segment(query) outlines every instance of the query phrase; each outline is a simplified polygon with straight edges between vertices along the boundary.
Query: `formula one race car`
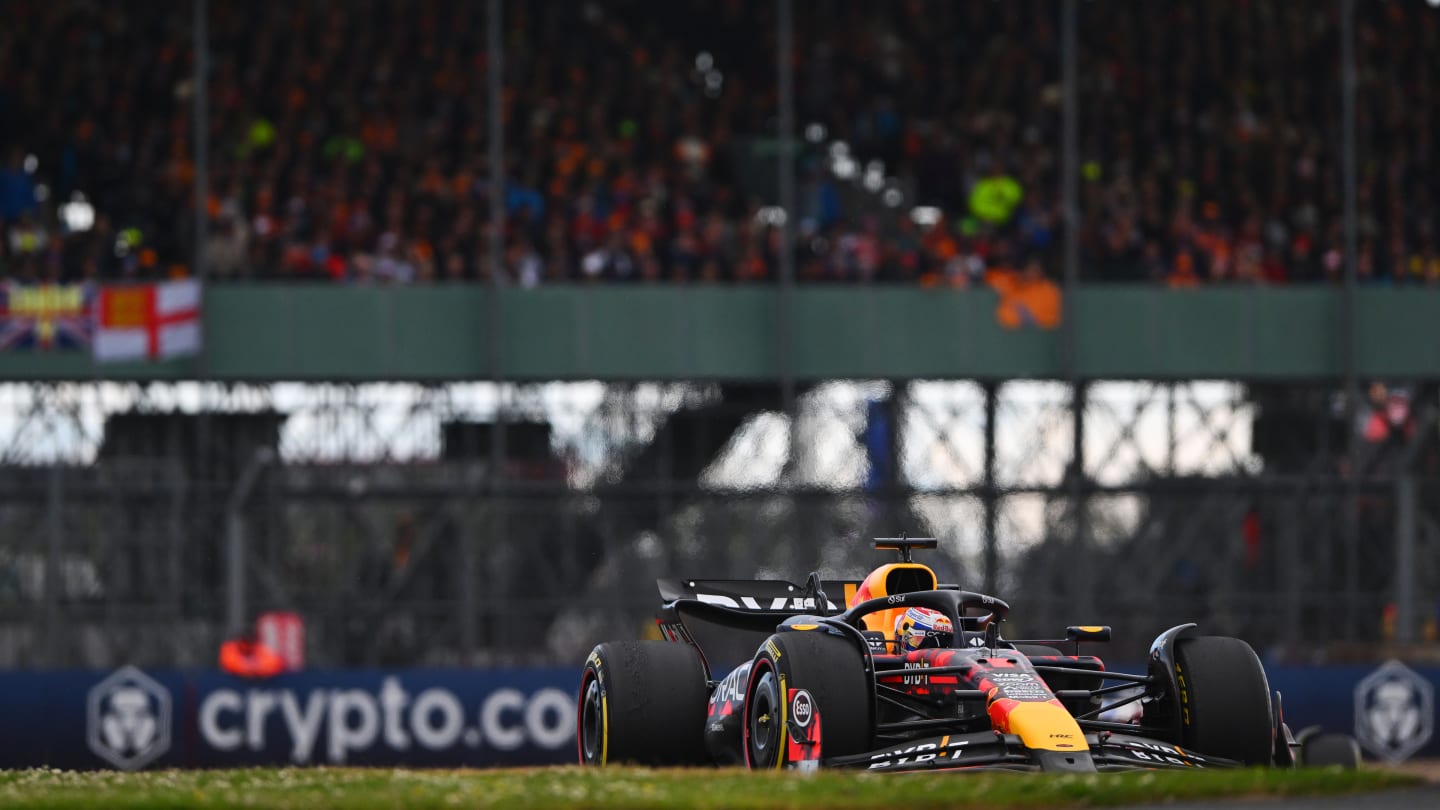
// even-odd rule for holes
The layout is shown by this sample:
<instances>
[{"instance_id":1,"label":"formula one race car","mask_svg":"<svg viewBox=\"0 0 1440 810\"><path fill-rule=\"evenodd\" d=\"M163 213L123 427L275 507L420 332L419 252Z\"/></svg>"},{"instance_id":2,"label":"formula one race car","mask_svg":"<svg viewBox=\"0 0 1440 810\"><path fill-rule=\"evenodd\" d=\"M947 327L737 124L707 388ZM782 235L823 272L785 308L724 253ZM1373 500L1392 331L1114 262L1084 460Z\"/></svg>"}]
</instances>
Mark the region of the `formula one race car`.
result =
<instances>
[{"instance_id":1,"label":"formula one race car","mask_svg":"<svg viewBox=\"0 0 1440 810\"><path fill-rule=\"evenodd\" d=\"M1107 672L1100 658L1079 654L1080 643L1108 641L1109 627L1069 626L1062 640L1007 640L999 633L1010 607L998 598L938 583L932 569L911 559L914 548L935 549L934 538L876 539L875 548L899 551L900 560L876 568L862 581L824 581L812 572L805 586L775 580L658 580L664 602L657 621L666 640L603 642L588 656L581 679L577 723L578 756L583 764L740 765L758 769L856 768L883 771L982 768L1056 772L1261 765L1295 766L1313 749L1292 737L1258 658L1248 644L1236 638L1198 635L1194 624L1177 625L1154 640L1145 675ZM1348 738L1318 734L1309 764L1356 765L1359 750ZM845 594L843 611L826 594Z\"/></svg>"}]
</instances>

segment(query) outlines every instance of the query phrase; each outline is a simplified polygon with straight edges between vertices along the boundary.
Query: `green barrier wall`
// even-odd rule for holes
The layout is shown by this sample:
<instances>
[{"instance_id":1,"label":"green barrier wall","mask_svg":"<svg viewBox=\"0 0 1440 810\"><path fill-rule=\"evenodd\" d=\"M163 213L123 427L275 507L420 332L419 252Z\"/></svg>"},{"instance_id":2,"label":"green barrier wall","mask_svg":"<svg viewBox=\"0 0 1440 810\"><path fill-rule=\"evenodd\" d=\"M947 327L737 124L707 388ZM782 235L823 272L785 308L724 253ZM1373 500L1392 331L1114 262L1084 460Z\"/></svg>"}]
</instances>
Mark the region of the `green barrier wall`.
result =
<instances>
[{"instance_id":1,"label":"green barrier wall","mask_svg":"<svg viewBox=\"0 0 1440 810\"><path fill-rule=\"evenodd\" d=\"M98 366L85 354L0 352L0 380L160 379L287 380L457 380L489 378L493 373L520 380L615 379L771 380L784 371L780 356L780 296L774 287L562 287L501 291L498 368L492 368L489 290L477 286L385 288L279 285L211 285L205 298L205 357L161 363ZM1076 292L1078 369L1087 378L1149 378L1311 379L1339 377L1343 372L1342 293L1334 288L1223 288L1176 291L1155 287L1092 286ZM925 290L913 288L801 287L791 296L793 372L799 379L868 378L1040 378L1065 376L1062 331L1004 330L995 322L996 297L989 290ZM1357 296L1357 369L1362 376L1440 378L1440 289L1364 289Z\"/></svg>"}]
</instances>

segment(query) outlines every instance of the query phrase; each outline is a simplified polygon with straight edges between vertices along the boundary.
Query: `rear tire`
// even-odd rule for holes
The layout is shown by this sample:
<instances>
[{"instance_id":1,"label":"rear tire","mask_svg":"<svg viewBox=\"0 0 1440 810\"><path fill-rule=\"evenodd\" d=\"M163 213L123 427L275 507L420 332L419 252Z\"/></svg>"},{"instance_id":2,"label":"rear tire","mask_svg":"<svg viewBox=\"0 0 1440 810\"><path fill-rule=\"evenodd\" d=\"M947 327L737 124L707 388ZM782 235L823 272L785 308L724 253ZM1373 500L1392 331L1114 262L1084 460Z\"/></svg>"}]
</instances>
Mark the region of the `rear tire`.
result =
<instances>
[{"instance_id":1,"label":"rear tire","mask_svg":"<svg viewBox=\"0 0 1440 810\"><path fill-rule=\"evenodd\" d=\"M1357 742L1351 736L1340 733L1320 733L1308 737L1303 741L1300 752L1300 765L1307 768L1320 767L1339 767L1345 770L1353 770L1358 768L1361 756Z\"/></svg>"},{"instance_id":2,"label":"rear tire","mask_svg":"<svg viewBox=\"0 0 1440 810\"><path fill-rule=\"evenodd\" d=\"M577 745L580 764L601 766L618 762L659 766L702 765L711 763L703 741L708 697L705 668L697 650L689 644L663 641L628 641L599 644L589 655L582 676L577 711Z\"/></svg>"},{"instance_id":3,"label":"rear tire","mask_svg":"<svg viewBox=\"0 0 1440 810\"><path fill-rule=\"evenodd\" d=\"M742 736L746 764L753 769L780 769L788 763L789 732L781 718L789 717L789 690L805 689L811 696L821 727L821 757L832 757L863 753L871 748L874 704L862 654L854 643L821 630L783 632L770 637L760 648L754 660L746 690L744 731Z\"/></svg>"},{"instance_id":4,"label":"rear tire","mask_svg":"<svg viewBox=\"0 0 1440 810\"><path fill-rule=\"evenodd\" d=\"M1204 636L1181 639L1175 643L1175 662L1179 693L1176 697L1181 719L1181 745L1199 754L1236 760L1248 765L1270 765L1273 760L1274 737L1270 691L1264 670L1252 648L1243 640L1227 637Z\"/></svg>"}]
</instances>

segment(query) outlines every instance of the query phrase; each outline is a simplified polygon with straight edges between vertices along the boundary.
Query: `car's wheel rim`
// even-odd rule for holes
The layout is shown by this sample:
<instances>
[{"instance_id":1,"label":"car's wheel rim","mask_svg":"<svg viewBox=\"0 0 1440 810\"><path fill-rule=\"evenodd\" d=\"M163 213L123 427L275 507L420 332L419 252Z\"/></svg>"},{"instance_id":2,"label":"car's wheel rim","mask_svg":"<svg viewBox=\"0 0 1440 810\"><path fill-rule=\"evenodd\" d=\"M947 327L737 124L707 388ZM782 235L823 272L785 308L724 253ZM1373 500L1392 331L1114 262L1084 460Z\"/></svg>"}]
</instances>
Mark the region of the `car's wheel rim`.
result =
<instances>
[{"instance_id":1,"label":"car's wheel rim","mask_svg":"<svg viewBox=\"0 0 1440 810\"><path fill-rule=\"evenodd\" d=\"M781 729L780 706L777 683L773 671L767 669L760 677L749 700L750 706L747 720L749 728L750 760L755 767L773 767L777 760Z\"/></svg>"},{"instance_id":2,"label":"car's wheel rim","mask_svg":"<svg viewBox=\"0 0 1440 810\"><path fill-rule=\"evenodd\" d=\"M602 764L604 731L603 722L602 698L598 678L591 676L588 681L583 700L581 720L581 738L583 763Z\"/></svg>"}]
</instances>

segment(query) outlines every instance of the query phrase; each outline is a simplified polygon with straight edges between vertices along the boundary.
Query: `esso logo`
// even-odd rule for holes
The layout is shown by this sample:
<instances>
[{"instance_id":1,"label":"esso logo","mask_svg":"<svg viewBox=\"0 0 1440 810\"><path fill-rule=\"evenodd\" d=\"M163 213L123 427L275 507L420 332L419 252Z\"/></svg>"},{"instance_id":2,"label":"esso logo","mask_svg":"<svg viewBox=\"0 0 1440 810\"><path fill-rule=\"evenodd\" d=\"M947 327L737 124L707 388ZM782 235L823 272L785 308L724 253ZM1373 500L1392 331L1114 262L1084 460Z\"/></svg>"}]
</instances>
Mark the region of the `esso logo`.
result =
<instances>
[{"instance_id":1,"label":"esso logo","mask_svg":"<svg viewBox=\"0 0 1440 810\"><path fill-rule=\"evenodd\" d=\"M796 690L791 705L792 715L796 724L802 728L808 727L812 720L814 713L813 699L807 690Z\"/></svg>"}]
</instances>

